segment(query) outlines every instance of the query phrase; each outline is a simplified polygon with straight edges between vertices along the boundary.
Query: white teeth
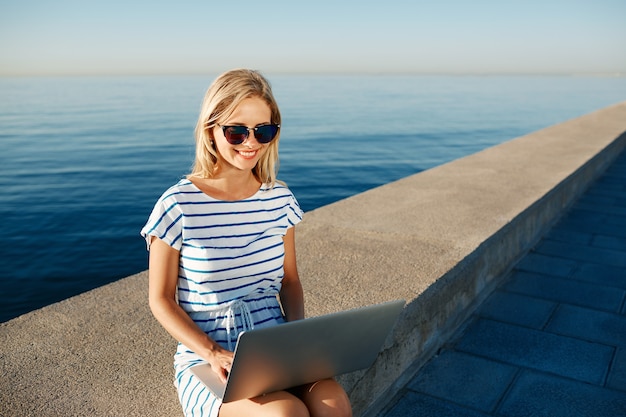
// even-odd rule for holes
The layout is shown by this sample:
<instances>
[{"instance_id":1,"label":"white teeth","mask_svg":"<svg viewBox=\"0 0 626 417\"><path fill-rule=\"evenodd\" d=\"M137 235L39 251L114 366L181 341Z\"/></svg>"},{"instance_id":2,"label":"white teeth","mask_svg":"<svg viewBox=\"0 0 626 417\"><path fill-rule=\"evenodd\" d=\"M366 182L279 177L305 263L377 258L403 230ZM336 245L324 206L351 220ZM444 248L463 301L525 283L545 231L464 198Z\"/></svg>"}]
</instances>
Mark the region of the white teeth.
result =
<instances>
[{"instance_id":1,"label":"white teeth","mask_svg":"<svg viewBox=\"0 0 626 417\"><path fill-rule=\"evenodd\" d=\"M245 157L251 157L255 155L256 151L239 151L240 154Z\"/></svg>"}]
</instances>

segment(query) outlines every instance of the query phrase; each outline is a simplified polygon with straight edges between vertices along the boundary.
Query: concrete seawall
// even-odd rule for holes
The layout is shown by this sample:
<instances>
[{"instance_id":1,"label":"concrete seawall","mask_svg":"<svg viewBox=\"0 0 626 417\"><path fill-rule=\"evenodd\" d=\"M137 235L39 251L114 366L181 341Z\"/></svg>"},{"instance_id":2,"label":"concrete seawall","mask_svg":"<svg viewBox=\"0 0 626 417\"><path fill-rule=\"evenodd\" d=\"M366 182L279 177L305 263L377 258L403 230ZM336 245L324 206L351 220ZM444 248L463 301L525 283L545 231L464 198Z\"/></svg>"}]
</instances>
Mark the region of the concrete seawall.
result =
<instances>
[{"instance_id":1,"label":"concrete seawall","mask_svg":"<svg viewBox=\"0 0 626 417\"><path fill-rule=\"evenodd\" d=\"M312 316L398 298L407 299L407 306L376 362L370 369L340 377L353 402L355 415L375 415L381 403L434 354L511 267L626 147L626 102L533 133L439 167L366 192L307 213L297 231L298 261L307 303L307 315ZM141 273L17 318L0 326L1 359L0 416L181 416L172 382L172 355L176 345L151 316L147 306L147 273Z\"/></svg>"}]
</instances>

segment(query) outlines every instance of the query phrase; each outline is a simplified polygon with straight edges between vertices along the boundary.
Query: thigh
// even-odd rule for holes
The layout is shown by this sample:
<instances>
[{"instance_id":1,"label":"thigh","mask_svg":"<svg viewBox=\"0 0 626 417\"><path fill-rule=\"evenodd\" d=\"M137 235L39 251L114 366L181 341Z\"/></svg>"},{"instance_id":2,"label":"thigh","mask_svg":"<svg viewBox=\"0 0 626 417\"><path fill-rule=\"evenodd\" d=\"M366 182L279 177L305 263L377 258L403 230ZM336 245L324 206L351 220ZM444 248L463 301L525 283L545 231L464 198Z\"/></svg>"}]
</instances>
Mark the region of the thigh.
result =
<instances>
[{"instance_id":1,"label":"thigh","mask_svg":"<svg viewBox=\"0 0 626 417\"><path fill-rule=\"evenodd\" d=\"M309 413L304 402L294 395L285 391L281 391L249 399L226 403L222 403L219 413L219 417L239 417L243 416L276 417L309 417Z\"/></svg>"},{"instance_id":2,"label":"thigh","mask_svg":"<svg viewBox=\"0 0 626 417\"><path fill-rule=\"evenodd\" d=\"M301 386L290 390L293 394L297 396L304 402L312 417L330 415L340 417L348 417L352 415L351 405L348 397L345 391L341 385L333 379L325 379L314 383Z\"/></svg>"}]
</instances>

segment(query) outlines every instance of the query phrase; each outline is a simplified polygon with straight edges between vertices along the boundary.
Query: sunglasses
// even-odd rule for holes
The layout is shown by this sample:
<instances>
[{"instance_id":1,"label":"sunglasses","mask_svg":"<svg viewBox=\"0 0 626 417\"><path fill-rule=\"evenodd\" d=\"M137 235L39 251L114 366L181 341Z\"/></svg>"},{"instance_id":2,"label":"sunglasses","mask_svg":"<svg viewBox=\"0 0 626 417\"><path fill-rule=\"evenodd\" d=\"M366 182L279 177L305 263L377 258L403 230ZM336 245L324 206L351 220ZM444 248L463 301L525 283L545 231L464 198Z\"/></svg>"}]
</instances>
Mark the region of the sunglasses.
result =
<instances>
[{"instance_id":1,"label":"sunglasses","mask_svg":"<svg viewBox=\"0 0 626 417\"><path fill-rule=\"evenodd\" d=\"M246 126L239 125L227 126L223 126L218 124L218 126L222 128L226 140L232 145L238 145L243 143L249 136L250 131L253 131L254 136L259 143L266 144L271 142L276 136L281 125L275 124L270 124L258 126L253 128L249 128Z\"/></svg>"}]
</instances>

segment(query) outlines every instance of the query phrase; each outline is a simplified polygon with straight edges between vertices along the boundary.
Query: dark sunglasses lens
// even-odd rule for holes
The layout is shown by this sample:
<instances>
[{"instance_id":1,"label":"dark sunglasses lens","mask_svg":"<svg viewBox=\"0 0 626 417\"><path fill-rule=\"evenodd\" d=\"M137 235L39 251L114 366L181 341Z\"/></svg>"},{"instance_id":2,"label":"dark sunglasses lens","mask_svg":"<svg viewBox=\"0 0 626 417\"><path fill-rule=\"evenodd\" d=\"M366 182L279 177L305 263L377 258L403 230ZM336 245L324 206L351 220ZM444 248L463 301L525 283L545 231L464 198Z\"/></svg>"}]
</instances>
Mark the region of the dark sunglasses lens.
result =
<instances>
[{"instance_id":1,"label":"dark sunglasses lens","mask_svg":"<svg viewBox=\"0 0 626 417\"><path fill-rule=\"evenodd\" d=\"M268 143L272 141L275 137L278 131L278 126L274 125L266 125L260 126L255 130L255 137L259 143Z\"/></svg>"},{"instance_id":2,"label":"dark sunglasses lens","mask_svg":"<svg viewBox=\"0 0 626 417\"><path fill-rule=\"evenodd\" d=\"M244 142L248 135L248 129L244 126L229 126L224 129L224 133L225 137L230 144L240 144Z\"/></svg>"}]
</instances>

